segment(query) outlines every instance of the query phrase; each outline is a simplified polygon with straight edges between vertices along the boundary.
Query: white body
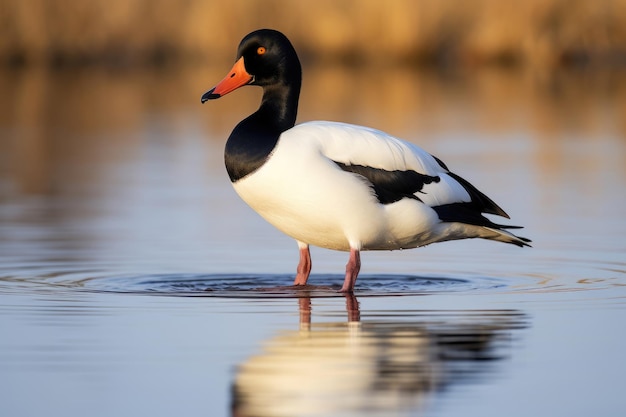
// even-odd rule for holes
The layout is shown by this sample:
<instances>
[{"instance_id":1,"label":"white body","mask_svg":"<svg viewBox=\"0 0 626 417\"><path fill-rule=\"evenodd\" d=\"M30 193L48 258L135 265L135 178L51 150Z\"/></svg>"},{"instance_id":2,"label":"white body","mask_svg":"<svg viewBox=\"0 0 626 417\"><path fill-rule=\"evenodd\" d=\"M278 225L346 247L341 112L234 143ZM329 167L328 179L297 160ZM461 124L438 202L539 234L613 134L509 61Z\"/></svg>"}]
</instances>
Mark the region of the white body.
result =
<instances>
[{"instance_id":1,"label":"white body","mask_svg":"<svg viewBox=\"0 0 626 417\"><path fill-rule=\"evenodd\" d=\"M504 231L459 223L443 223L431 206L470 201L469 193L430 155L416 146L373 129L335 122L308 122L296 126L283 133L268 160L257 170L233 184L241 198L271 224L299 242L335 250L388 250L417 247L440 241L473 237L510 240L512 235ZM348 165L359 165L388 170L413 170L419 173L439 177L440 181L427 184L416 195L420 200L405 198L394 203L383 205L378 201L370 184L364 177L342 170L333 160Z\"/></svg>"}]
</instances>

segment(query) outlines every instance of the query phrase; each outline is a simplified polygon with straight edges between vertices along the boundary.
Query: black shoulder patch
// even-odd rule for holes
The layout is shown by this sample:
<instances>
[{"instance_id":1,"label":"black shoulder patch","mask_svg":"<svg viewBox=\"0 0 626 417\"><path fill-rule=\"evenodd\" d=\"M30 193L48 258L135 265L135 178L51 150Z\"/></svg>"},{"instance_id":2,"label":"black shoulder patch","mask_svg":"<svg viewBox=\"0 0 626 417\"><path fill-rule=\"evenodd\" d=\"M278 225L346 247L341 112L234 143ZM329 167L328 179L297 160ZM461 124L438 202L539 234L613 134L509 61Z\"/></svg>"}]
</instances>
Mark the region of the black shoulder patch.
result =
<instances>
[{"instance_id":1,"label":"black shoulder patch","mask_svg":"<svg viewBox=\"0 0 626 417\"><path fill-rule=\"evenodd\" d=\"M414 194L421 191L425 184L435 183L440 181L439 176L431 176L423 174L410 170L395 170L391 171L359 165L347 165L340 162L334 161L342 170L356 174L365 178L370 182L378 200L382 204L390 204L398 201L404 198L409 198L422 201Z\"/></svg>"}]
</instances>

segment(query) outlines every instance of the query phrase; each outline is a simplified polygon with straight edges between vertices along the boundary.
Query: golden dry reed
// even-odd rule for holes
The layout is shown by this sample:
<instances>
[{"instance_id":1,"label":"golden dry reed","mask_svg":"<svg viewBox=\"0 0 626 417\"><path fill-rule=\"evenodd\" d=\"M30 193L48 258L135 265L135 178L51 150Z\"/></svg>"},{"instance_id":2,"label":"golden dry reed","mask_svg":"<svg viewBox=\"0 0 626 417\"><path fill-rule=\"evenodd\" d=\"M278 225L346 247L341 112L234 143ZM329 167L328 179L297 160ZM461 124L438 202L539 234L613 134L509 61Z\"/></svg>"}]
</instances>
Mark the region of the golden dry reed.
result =
<instances>
[{"instance_id":1,"label":"golden dry reed","mask_svg":"<svg viewBox=\"0 0 626 417\"><path fill-rule=\"evenodd\" d=\"M292 40L303 57L350 62L476 64L493 62L548 67L580 63L622 64L626 62L626 0L292 0L0 0L0 61L7 63L57 63L116 62L129 64L193 59L232 60L237 42L249 31L263 27L271 27L284 31Z\"/></svg>"}]
</instances>

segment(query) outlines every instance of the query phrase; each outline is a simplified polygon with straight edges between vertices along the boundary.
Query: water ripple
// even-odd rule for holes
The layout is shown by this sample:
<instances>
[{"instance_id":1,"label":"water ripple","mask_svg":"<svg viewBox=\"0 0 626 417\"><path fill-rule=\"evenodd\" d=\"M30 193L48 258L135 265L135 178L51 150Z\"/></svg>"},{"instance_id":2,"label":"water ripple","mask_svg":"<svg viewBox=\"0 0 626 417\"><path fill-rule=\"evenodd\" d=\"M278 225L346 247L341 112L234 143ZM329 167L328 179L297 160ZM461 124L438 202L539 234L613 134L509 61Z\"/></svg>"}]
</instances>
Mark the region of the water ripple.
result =
<instances>
[{"instance_id":1,"label":"water ripple","mask_svg":"<svg viewBox=\"0 0 626 417\"><path fill-rule=\"evenodd\" d=\"M213 274L179 273L132 275L112 275L97 271L81 270L65 270L29 278L10 276L0 277L0 291L6 291L7 287L16 286L33 285L62 288L101 293L118 293L179 296L241 298L322 297L339 297L344 295L338 292L344 277L336 274L321 274L312 276L309 285L298 287L292 286L293 276L289 274ZM382 296L421 295L452 292L466 292L504 289L511 285L504 280L492 278L458 278L392 274L365 274L360 276L355 292L360 296Z\"/></svg>"},{"instance_id":2,"label":"water ripple","mask_svg":"<svg viewBox=\"0 0 626 417\"><path fill-rule=\"evenodd\" d=\"M168 272L155 271L150 266L101 262L76 262L72 259L54 258L41 258L34 262L15 261L4 263L0 269L0 293L11 293L65 291L195 297L256 298L338 297L343 278L342 274L314 274L309 281L310 285L302 287L293 287L293 274L259 273L224 273L180 272L173 268ZM532 264L511 262L511 272L505 275L470 275L467 269L452 271L447 275L384 274L361 274L354 292L363 297L423 295L455 293L492 294L563 294L570 300L573 296L566 295L576 293L578 298L622 300L624 296L626 263L616 260L601 262L582 260L567 262L563 259L540 257L539 262L542 267L538 268Z\"/></svg>"}]
</instances>

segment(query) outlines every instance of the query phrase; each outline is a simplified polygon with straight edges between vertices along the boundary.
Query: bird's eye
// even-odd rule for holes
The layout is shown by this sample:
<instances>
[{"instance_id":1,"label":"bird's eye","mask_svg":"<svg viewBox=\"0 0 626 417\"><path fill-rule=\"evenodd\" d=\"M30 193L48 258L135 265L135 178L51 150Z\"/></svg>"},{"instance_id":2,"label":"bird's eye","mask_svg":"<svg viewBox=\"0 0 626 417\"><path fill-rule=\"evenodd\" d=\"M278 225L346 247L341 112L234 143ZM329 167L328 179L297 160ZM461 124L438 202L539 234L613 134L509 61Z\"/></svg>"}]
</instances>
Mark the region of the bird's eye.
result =
<instances>
[{"instance_id":1,"label":"bird's eye","mask_svg":"<svg viewBox=\"0 0 626 417\"><path fill-rule=\"evenodd\" d=\"M261 46L257 48L257 53L258 55L262 55L265 54L266 50L266 48L262 46Z\"/></svg>"}]
</instances>

